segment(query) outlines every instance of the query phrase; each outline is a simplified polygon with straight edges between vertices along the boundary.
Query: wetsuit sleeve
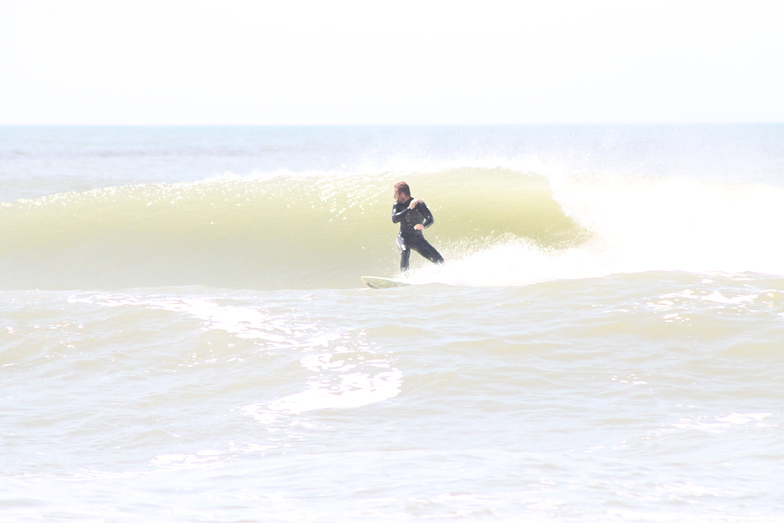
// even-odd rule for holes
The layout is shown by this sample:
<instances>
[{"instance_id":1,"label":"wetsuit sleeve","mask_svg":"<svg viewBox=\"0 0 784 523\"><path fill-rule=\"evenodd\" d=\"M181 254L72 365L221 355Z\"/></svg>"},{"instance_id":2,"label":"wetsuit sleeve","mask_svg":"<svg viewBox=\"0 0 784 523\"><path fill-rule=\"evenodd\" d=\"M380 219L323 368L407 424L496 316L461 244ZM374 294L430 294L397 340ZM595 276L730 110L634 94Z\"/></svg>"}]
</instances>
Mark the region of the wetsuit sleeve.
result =
<instances>
[{"instance_id":1,"label":"wetsuit sleeve","mask_svg":"<svg viewBox=\"0 0 784 523\"><path fill-rule=\"evenodd\" d=\"M417 209L424 218L423 227L427 228L434 224L434 218L432 214L423 201L419 201L421 202L417 205Z\"/></svg>"},{"instance_id":2,"label":"wetsuit sleeve","mask_svg":"<svg viewBox=\"0 0 784 523\"><path fill-rule=\"evenodd\" d=\"M403 210L397 211L397 205L393 204L392 209L391 218L393 223L399 223L407 213L409 210L408 206L404 206Z\"/></svg>"}]
</instances>

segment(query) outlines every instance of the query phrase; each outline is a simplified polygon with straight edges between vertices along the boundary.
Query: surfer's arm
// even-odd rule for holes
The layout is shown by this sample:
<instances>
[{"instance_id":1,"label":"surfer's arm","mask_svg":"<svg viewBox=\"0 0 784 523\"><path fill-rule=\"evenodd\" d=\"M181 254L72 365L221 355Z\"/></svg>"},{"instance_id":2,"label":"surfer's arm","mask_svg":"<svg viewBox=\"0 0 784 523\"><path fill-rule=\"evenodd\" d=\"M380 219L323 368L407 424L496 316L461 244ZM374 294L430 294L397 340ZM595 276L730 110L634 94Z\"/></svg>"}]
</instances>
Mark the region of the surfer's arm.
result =
<instances>
[{"instance_id":1,"label":"surfer's arm","mask_svg":"<svg viewBox=\"0 0 784 523\"><path fill-rule=\"evenodd\" d=\"M423 228L427 228L434 224L434 218L432 214L427 207L423 200L418 200L418 210L422 215L424 217Z\"/></svg>"},{"instance_id":2,"label":"surfer's arm","mask_svg":"<svg viewBox=\"0 0 784 523\"><path fill-rule=\"evenodd\" d=\"M393 205L392 209L391 218L393 223L398 223L404 218L405 214L409 212L409 207L407 206L403 208L404 209L396 213L397 206Z\"/></svg>"}]
</instances>

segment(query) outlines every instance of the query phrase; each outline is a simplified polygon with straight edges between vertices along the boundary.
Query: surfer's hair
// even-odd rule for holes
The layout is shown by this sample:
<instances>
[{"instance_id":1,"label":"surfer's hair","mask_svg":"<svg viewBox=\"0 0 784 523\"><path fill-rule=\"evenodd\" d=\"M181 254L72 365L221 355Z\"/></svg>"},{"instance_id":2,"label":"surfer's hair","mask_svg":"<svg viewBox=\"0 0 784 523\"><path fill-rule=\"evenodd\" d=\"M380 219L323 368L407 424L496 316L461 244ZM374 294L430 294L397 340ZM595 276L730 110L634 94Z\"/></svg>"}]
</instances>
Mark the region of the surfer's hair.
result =
<instances>
[{"instance_id":1,"label":"surfer's hair","mask_svg":"<svg viewBox=\"0 0 784 523\"><path fill-rule=\"evenodd\" d=\"M401 193L407 196L411 195L409 186L408 185L405 181L401 181L394 184L394 189L399 193Z\"/></svg>"}]
</instances>

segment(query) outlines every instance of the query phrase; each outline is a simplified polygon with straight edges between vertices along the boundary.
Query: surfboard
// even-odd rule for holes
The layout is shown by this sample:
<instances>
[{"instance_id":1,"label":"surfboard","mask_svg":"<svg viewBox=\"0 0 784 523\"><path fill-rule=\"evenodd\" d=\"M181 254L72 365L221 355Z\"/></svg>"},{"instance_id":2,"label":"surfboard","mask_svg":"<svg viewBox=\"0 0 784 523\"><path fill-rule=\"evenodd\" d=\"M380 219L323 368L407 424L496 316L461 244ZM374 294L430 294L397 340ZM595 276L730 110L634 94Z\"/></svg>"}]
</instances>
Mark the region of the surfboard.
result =
<instances>
[{"instance_id":1,"label":"surfboard","mask_svg":"<svg viewBox=\"0 0 784 523\"><path fill-rule=\"evenodd\" d=\"M390 288L395 287L408 286L412 284L403 281L386 278L370 276L361 276L361 280L368 286L372 288L379 289Z\"/></svg>"}]
</instances>

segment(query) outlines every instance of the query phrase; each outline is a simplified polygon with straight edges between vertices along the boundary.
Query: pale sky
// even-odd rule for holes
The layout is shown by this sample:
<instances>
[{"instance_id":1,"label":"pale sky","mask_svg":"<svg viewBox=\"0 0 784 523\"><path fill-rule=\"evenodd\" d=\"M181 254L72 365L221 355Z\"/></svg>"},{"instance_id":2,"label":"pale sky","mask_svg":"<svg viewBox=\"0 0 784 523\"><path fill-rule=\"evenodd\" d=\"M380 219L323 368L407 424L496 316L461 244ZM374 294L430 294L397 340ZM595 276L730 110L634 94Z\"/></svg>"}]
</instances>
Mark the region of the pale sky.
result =
<instances>
[{"instance_id":1,"label":"pale sky","mask_svg":"<svg viewBox=\"0 0 784 523\"><path fill-rule=\"evenodd\" d=\"M205 0L0 0L0 124L240 124L263 125L300 124L464 124L784 122L784 1L591 1L325 0L321 1Z\"/></svg>"}]
</instances>

